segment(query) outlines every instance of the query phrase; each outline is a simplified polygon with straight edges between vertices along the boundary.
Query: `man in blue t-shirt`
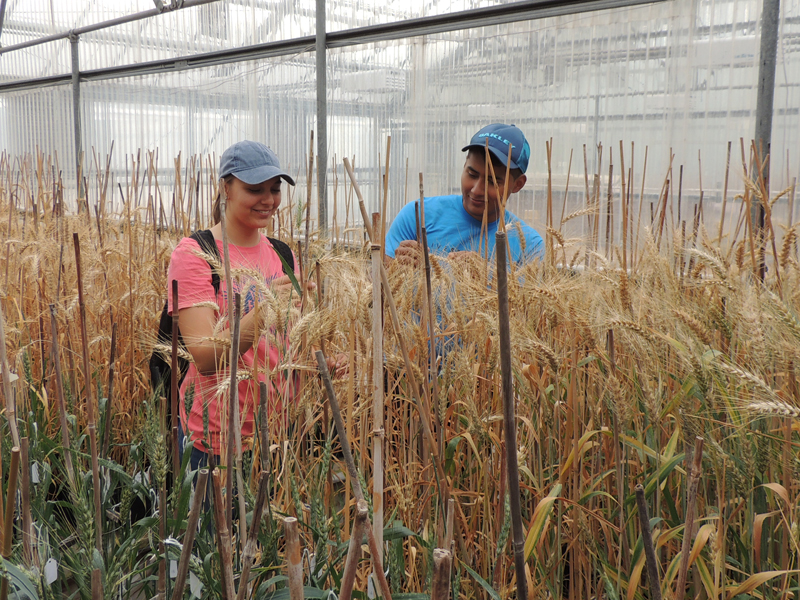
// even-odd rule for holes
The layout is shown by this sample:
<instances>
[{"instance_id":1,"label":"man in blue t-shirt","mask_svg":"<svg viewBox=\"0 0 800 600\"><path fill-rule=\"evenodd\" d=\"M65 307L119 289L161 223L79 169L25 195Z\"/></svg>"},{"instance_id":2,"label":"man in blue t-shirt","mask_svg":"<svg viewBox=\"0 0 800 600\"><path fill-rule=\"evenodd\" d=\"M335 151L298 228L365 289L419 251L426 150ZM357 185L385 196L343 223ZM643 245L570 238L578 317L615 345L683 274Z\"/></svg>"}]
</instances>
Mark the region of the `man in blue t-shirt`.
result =
<instances>
[{"instance_id":1,"label":"man in blue t-shirt","mask_svg":"<svg viewBox=\"0 0 800 600\"><path fill-rule=\"evenodd\" d=\"M436 196L424 199L425 224L429 250L433 253L455 258L466 253L478 253L483 222L485 216L489 256L494 255L496 233L500 215L500 200L507 184L508 196L521 190L526 182L526 174L531 149L521 130L514 125L492 124L481 129L461 151L468 151L461 178L461 195ZM385 255L403 264L416 265L420 252L417 236L416 206L420 203L414 202L403 207L387 232ZM544 247L541 235L506 209L504 216L511 257L516 263L543 257ZM486 139L494 173L486 167ZM512 149L509 163L509 145Z\"/></svg>"}]
</instances>

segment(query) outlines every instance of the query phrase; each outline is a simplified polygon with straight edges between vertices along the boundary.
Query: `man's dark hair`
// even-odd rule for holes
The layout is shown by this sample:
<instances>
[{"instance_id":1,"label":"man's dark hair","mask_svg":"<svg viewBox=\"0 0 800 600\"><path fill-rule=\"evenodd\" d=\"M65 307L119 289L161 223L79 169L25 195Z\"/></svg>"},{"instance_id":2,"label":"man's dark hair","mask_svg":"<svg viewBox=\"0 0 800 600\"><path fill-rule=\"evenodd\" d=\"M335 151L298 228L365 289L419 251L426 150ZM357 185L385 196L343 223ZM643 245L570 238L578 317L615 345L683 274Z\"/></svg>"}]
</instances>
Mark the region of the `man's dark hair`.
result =
<instances>
[{"instance_id":1,"label":"man's dark hair","mask_svg":"<svg viewBox=\"0 0 800 600\"><path fill-rule=\"evenodd\" d=\"M495 174L504 178L507 168L497 157L490 153L491 160ZM484 148L470 147L467 152L467 156L473 153L485 161L485 156L486 152ZM518 178L524 173L518 168L513 168L509 171L511 178L516 179Z\"/></svg>"}]
</instances>

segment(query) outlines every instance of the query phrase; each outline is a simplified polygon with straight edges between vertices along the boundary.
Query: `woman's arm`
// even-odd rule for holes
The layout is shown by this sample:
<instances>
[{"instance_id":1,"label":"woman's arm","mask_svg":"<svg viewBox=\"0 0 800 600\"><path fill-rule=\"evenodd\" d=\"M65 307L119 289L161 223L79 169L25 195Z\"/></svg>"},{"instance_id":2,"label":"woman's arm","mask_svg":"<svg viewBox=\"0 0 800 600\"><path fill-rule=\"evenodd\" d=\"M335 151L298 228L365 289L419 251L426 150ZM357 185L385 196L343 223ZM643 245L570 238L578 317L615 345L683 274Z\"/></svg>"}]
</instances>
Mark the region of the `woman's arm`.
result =
<instances>
[{"instance_id":1,"label":"woman's arm","mask_svg":"<svg viewBox=\"0 0 800 600\"><path fill-rule=\"evenodd\" d=\"M229 358L231 335L230 328L220 332L212 339L216 318L214 310L209 307L190 307L179 310L179 324L182 338L187 349L191 354L196 367L200 373L207 376L212 375L217 371L221 357ZM258 328L255 316L256 311L252 311L241 318L240 328L239 355L243 354L252 347ZM257 311L263 314L267 311Z\"/></svg>"}]
</instances>

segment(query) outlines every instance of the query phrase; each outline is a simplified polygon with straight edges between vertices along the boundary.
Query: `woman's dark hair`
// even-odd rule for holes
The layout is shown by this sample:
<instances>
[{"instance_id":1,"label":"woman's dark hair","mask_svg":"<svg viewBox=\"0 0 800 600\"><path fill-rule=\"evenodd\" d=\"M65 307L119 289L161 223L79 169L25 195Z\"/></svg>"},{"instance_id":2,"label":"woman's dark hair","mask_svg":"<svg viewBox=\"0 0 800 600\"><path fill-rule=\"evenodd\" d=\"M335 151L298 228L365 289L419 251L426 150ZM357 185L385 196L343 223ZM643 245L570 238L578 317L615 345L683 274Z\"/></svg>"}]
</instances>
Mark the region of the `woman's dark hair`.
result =
<instances>
[{"instance_id":1,"label":"woman's dark hair","mask_svg":"<svg viewBox=\"0 0 800 600\"><path fill-rule=\"evenodd\" d=\"M212 210L212 214L213 224L215 225L219 223L221 219L221 186L230 183L235 176L231 174L222 178L222 183L220 183L216 197L213 204Z\"/></svg>"}]
</instances>

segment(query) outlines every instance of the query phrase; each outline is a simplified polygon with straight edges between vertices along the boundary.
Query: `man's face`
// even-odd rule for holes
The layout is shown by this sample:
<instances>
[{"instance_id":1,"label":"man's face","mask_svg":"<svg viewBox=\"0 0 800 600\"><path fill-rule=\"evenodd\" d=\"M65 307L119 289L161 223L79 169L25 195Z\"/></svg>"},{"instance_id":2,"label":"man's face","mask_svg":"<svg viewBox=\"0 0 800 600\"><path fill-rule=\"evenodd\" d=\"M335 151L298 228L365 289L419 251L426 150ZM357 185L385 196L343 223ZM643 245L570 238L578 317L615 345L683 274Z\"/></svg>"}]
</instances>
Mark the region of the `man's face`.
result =
<instances>
[{"instance_id":1,"label":"man's face","mask_svg":"<svg viewBox=\"0 0 800 600\"><path fill-rule=\"evenodd\" d=\"M462 198L464 208L472 217L481 221L486 210L488 223L498 220L500 212L499 201L505 188L506 168L501 166L493 168L496 179L492 177L492 171L486 172L486 161L482 153L469 151L465 163L461 178ZM509 174L508 187L508 195L518 192L524 185L526 180L524 173L516 178Z\"/></svg>"}]
</instances>

